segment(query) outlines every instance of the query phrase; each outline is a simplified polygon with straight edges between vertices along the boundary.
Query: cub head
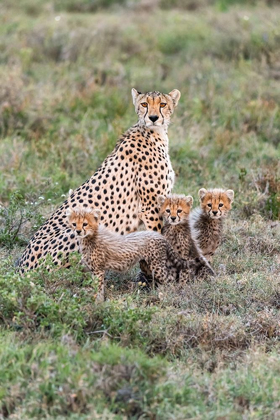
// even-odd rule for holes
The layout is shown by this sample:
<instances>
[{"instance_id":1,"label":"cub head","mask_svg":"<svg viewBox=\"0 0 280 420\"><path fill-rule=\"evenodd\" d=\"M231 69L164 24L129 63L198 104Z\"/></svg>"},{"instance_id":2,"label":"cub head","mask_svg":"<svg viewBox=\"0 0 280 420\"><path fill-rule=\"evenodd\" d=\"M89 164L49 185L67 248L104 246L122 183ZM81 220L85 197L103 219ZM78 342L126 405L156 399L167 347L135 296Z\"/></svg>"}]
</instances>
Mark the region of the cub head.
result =
<instances>
[{"instance_id":1,"label":"cub head","mask_svg":"<svg viewBox=\"0 0 280 420\"><path fill-rule=\"evenodd\" d=\"M147 127L152 128L166 126L170 123L170 117L174 110L177 105L181 95L180 91L176 89L172 90L169 94L163 94L159 92L155 91L154 92L142 93L133 88L132 93L133 103L135 107L135 110L139 118L139 122Z\"/></svg>"},{"instance_id":2,"label":"cub head","mask_svg":"<svg viewBox=\"0 0 280 420\"><path fill-rule=\"evenodd\" d=\"M201 207L205 214L207 214L210 218L214 219L218 219L222 217L226 217L227 213L231 209L231 205L234 199L234 191L229 189L230 190L215 189L207 190L204 188L200 189L198 194L200 199L200 203Z\"/></svg>"},{"instance_id":3,"label":"cub head","mask_svg":"<svg viewBox=\"0 0 280 420\"><path fill-rule=\"evenodd\" d=\"M98 227L100 214L102 212L98 209L93 209L85 207L77 207L76 210L68 208L66 212L67 220L68 218L68 223L72 230L76 233L77 237L82 238L93 235L96 231Z\"/></svg>"},{"instance_id":4,"label":"cub head","mask_svg":"<svg viewBox=\"0 0 280 420\"><path fill-rule=\"evenodd\" d=\"M189 218L189 214L193 203L193 199L192 196L179 195L170 195L166 197L162 195L158 196L159 215L163 217L165 221L172 225L176 225L185 221Z\"/></svg>"}]
</instances>

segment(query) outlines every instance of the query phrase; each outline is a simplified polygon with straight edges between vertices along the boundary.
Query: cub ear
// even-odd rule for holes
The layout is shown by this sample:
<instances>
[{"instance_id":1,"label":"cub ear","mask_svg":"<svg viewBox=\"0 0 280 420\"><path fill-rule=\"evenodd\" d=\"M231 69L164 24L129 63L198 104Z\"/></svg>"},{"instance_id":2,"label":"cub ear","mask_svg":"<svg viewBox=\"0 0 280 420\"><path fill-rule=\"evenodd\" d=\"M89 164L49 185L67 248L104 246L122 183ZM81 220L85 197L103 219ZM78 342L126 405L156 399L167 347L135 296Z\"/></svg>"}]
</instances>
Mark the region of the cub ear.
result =
<instances>
[{"instance_id":1,"label":"cub ear","mask_svg":"<svg viewBox=\"0 0 280 420\"><path fill-rule=\"evenodd\" d=\"M67 208L66 212L66 216L69 217L73 214L73 210L71 208Z\"/></svg>"},{"instance_id":2,"label":"cub ear","mask_svg":"<svg viewBox=\"0 0 280 420\"><path fill-rule=\"evenodd\" d=\"M185 201L191 208L193 204L193 197L191 196L186 196L185 199Z\"/></svg>"},{"instance_id":3,"label":"cub ear","mask_svg":"<svg viewBox=\"0 0 280 420\"><path fill-rule=\"evenodd\" d=\"M234 198L234 191L230 189L226 191L226 194L230 201L233 202Z\"/></svg>"},{"instance_id":4,"label":"cub ear","mask_svg":"<svg viewBox=\"0 0 280 420\"><path fill-rule=\"evenodd\" d=\"M175 107L176 107L178 103L181 96L181 94L179 90L175 89L174 89L167 95L171 96L172 99Z\"/></svg>"},{"instance_id":5,"label":"cub ear","mask_svg":"<svg viewBox=\"0 0 280 420\"><path fill-rule=\"evenodd\" d=\"M204 198L207 193L207 190L205 188L201 188L198 193L198 195L201 201L203 198Z\"/></svg>"},{"instance_id":6,"label":"cub ear","mask_svg":"<svg viewBox=\"0 0 280 420\"><path fill-rule=\"evenodd\" d=\"M141 92L138 91L134 88L133 87L131 91L133 100L134 107L135 106L137 98Z\"/></svg>"},{"instance_id":7,"label":"cub ear","mask_svg":"<svg viewBox=\"0 0 280 420\"><path fill-rule=\"evenodd\" d=\"M161 206L163 205L166 199L166 197L162 195L159 195L157 198L158 205Z\"/></svg>"},{"instance_id":8,"label":"cub ear","mask_svg":"<svg viewBox=\"0 0 280 420\"><path fill-rule=\"evenodd\" d=\"M101 215L101 210L99 209L93 209L92 208L91 213L96 219L98 221Z\"/></svg>"}]
</instances>

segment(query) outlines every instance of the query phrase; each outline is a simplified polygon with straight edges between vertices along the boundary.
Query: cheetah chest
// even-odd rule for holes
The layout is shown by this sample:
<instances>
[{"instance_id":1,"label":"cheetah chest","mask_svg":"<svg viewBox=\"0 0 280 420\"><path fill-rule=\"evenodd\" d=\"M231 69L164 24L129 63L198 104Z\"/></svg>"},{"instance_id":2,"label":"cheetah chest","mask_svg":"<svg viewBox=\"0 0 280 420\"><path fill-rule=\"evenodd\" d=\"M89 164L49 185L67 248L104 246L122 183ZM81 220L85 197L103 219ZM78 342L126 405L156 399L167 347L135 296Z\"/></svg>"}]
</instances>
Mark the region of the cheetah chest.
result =
<instances>
[{"instance_id":1,"label":"cheetah chest","mask_svg":"<svg viewBox=\"0 0 280 420\"><path fill-rule=\"evenodd\" d=\"M155 141L154 142L158 144L156 153L156 157L159 163L160 167L160 175L163 175L167 185L166 186L166 194L170 193L174 185L175 179L175 173L172 167L172 166L169 154L168 146L169 142L167 134L163 132L160 132L161 136L161 142L157 143L158 139L157 140L155 136L151 139Z\"/></svg>"}]
</instances>

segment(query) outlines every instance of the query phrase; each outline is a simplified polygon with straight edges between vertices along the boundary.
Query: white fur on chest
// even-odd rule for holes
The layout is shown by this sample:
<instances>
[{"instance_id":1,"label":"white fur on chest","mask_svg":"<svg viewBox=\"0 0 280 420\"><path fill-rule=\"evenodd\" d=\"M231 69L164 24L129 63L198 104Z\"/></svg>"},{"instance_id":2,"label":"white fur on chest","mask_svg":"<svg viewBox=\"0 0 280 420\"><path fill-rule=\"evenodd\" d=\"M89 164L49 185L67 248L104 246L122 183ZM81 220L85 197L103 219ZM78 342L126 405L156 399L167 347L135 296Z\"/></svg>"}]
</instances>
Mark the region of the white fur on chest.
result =
<instances>
[{"instance_id":1,"label":"white fur on chest","mask_svg":"<svg viewBox=\"0 0 280 420\"><path fill-rule=\"evenodd\" d=\"M162 127L156 127L158 128L154 129L155 133L160 137L162 141L162 145L164 148L166 155L166 160L168 167L168 178L167 180L169 185L170 191L173 187L175 182L175 173L172 167L172 166L169 154L169 139L166 130ZM155 135L151 135L152 139L156 142L158 142L158 140L156 140Z\"/></svg>"}]
</instances>

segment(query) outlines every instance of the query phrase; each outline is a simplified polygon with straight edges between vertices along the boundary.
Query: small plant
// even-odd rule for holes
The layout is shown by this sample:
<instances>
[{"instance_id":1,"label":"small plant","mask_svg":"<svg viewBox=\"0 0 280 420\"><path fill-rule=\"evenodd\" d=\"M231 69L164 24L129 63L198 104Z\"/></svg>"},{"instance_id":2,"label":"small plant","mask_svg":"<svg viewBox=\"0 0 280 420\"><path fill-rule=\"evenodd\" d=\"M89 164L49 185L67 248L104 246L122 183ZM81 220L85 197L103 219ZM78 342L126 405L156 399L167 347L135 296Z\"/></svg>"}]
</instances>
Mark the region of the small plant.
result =
<instances>
[{"instance_id":1,"label":"small plant","mask_svg":"<svg viewBox=\"0 0 280 420\"><path fill-rule=\"evenodd\" d=\"M38 209L41 203L26 202L23 196L20 192L16 191L11 196L10 201L8 206L0 205L0 244L9 249L13 248L16 244L21 246L26 244L27 240L24 235L23 232L24 227L28 224L32 224L31 231L35 229L43 223L43 217L39 214Z\"/></svg>"}]
</instances>

